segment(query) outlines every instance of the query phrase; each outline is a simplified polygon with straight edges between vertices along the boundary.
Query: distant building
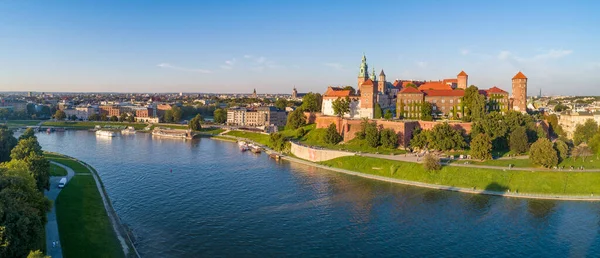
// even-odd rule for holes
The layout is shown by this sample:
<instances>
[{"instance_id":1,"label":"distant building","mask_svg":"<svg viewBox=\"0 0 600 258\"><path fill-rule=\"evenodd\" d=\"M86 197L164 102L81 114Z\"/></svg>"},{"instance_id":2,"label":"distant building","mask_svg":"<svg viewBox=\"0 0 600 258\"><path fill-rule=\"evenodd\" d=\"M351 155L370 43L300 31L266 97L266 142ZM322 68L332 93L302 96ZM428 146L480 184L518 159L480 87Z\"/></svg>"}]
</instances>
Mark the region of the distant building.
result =
<instances>
[{"instance_id":1,"label":"distant building","mask_svg":"<svg viewBox=\"0 0 600 258\"><path fill-rule=\"evenodd\" d=\"M274 107L268 106L270 107L259 107L251 109L245 108L231 108L227 110L227 124L231 125L242 126L250 126L254 127L274 125L277 126L285 126L287 119L287 113Z\"/></svg>"},{"instance_id":2,"label":"distant building","mask_svg":"<svg viewBox=\"0 0 600 258\"><path fill-rule=\"evenodd\" d=\"M257 98L257 96L256 89L253 90L252 98Z\"/></svg>"},{"instance_id":3,"label":"distant building","mask_svg":"<svg viewBox=\"0 0 600 258\"><path fill-rule=\"evenodd\" d=\"M296 87L294 87L292 92L291 99L292 100L300 100L307 94L305 93L298 93Z\"/></svg>"},{"instance_id":4,"label":"distant building","mask_svg":"<svg viewBox=\"0 0 600 258\"><path fill-rule=\"evenodd\" d=\"M592 112L581 112L567 111L558 115L558 122L567 136L567 137L572 139L577 126L580 124L584 124L587 120L591 119L600 124L600 112L590 113Z\"/></svg>"}]
</instances>

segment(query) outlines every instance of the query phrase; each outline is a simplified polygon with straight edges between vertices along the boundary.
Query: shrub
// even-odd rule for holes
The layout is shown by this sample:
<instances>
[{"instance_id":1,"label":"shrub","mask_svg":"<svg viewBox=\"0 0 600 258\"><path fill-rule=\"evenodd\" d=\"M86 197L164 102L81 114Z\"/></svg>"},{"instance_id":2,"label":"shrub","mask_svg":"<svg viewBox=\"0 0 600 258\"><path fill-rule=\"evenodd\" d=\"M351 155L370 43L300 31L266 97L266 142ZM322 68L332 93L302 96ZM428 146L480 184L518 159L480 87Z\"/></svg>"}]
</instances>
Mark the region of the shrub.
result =
<instances>
[{"instance_id":1,"label":"shrub","mask_svg":"<svg viewBox=\"0 0 600 258\"><path fill-rule=\"evenodd\" d=\"M365 130L365 137L368 145L371 147L375 148L375 147L379 146L380 140L380 134L378 129L375 123L369 123Z\"/></svg>"},{"instance_id":2,"label":"shrub","mask_svg":"<svg viewBox=\"0 0 600 258\"><path fill-rule=\"evenodd\" d=\"M435 156L431 154L427 154L424 156L423 165L424 169L427 171L436 171L441 169L441 167L442 167L438 157Z\"/></svg>"},{"instance_id":3,"label":"shrub","mask_svg":"<svg viewBox=\"0 0 600 258\"><path fill-rule=\"evenodd\" d=\"M304 136L306 134L306 130L305 132L304 128L301 127L297 129L296 132L296 138L300 138Z\"/></svg>"},{"instance_id":4,"label":"shrub","mask_svg":"<svg viewBox=\"0 0 600 258\"><path fill-rule=\"evenodd\" d=\"M380 134L380 139L382 147L386 148L393 149L397 148L398 144L398 139L397 135L394 130L390 129L383 129Z\"/></svg>"},{"instance_id":5,"label":"shrub","mask_svg":"<svg viewBox=\"0 0 600 258\"><path fill-rule=\"evenodd\" d=\"M342 141L343 139L341 135L337 132L337 128L335 124L333 123L329 125L323 139L325 143L330 144L336 144Z\"/></svg>"},{"instance_id":6,"label":"shrub","mask_svg":"<svg viewBox=\"0 0 600 258\"><path fill-rule=\"evenodd\" d=\"M471 143L471 154L474 158L483 160L492 158L491 152L492 148L492 142L490 137L486 134L478 134L473 140Z\"/></svg>"}]
</instances>

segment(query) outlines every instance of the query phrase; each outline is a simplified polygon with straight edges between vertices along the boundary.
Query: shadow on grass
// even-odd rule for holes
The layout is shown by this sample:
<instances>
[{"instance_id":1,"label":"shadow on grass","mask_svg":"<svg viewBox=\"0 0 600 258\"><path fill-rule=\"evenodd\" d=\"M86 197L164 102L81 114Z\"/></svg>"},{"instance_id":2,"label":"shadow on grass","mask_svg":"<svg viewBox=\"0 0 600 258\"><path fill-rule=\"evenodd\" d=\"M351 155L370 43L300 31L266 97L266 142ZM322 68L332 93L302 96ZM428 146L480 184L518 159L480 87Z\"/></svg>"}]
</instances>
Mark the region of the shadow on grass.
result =
<instances>
[{"instance_id":1,"label":"shadow on grass","mask_svg":"<svg viewBox=\"0 0 600 258\"><path fill-rule=\"evenodd\" d=\"M500 184L496 182L493 182L486 186L484 190L487 191L491 191L500 192L504 193L508 191L509 189L508 187Z\"/></svg>"}]
</instances>

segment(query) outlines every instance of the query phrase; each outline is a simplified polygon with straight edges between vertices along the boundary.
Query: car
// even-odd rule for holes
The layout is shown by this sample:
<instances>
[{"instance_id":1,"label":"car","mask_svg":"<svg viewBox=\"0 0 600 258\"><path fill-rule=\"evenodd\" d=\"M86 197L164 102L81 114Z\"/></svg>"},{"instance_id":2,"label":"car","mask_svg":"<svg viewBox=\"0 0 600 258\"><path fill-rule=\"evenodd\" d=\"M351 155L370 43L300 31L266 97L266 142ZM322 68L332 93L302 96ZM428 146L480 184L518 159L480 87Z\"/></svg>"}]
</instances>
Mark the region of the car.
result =
<instances>
[{"instance_id":1,"label":"car","mask_svg":"<svg viewBox=\"0 0 600 258\"><path fill-rule=\"evenodd\" d=\"M67 181L67 179L68 178L64 177L60 179L58 186L58 188L62 188L66 185Z\"/></svg>"}]
</instances>

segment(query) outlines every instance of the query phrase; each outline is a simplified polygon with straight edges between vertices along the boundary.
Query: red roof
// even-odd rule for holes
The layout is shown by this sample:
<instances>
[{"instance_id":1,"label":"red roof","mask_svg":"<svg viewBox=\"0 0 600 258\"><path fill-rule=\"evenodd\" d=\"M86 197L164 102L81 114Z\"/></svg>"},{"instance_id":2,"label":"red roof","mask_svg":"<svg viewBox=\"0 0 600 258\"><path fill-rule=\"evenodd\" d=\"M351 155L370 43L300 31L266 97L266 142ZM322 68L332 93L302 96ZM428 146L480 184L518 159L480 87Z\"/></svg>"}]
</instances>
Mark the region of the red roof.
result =
<instances>
[{"instance_id":1,"label":"red roof","mask_svg":"<svg viewBox=\"0 0 600 258\"><path fill-rule=\"evenodd\" d=\"M451 90L452 88L448 85L441 82L428 82L419 86L419 90Z\"/></svg>"},{"instance_id":2,"label":"red roof","mask_svg":"<svg viewBox=\"0 0 600 258\"><path fill-rule=\"evenodd\" d=\"M468 76L464 71L464 70L460 72L457 76L457 77L464 76Z\"/></svg>"},{"instance_id":3,"label":"red roof","mask_svg":"<svg viewBox=\"0 0 600 258\"><path fill-rule=\"evenodd\" d=\"M423 92L428 96L457 96L461 97L464 96L464 90L424 90Z\"/></svg>"},{"instance_id":4,"label":"red roof","mask_svg":"<svg viewBox=\"0 0 600 258\"><path fill-rule=\"evenodd\" d=\"M402 87L402 83L400 81L396 80L395 80L393 84L394 87Z\"/></svg>"},{"instance_id":5,"label":"red roof","mask_svg":"<svg viewBox=\"0 0 600 258\"><path fill-rule=\"evenodd\" d=\"M444 84L451 83L458 83L458 79L444 79L443 82Z\"/></svg>"},{"instance_id":6,"label":"red roof","mask_svg":"<svg viewBox=\"0 0 600 258\"><path fill-rule=\"evenodd\" d=\"M407 87L403 88L400 92L401 93L418 93L422 94L423 93L419 90L413 87Z\"/></svg>"},{"instance_id":7,"label":"red roof","mask_svg":"<svg viewBox=\"0 0 600 258\"><path fill-rule=\"evenodd\" d=\"M368 79L361 84L362 85L374 85L373 81L370 79Z\"/></svg>"},{"instance_id":8,"label":"red roof","mask_svg":"<svg viewBox=\"0 0 600 258\"><path fill-rule=\"evenodd\" d=\"M507 92L495 86L494 86L486 91L489 93L507 93Z\"/></svg>"},{"instance_id":9,"label":"red roof","mask_svg":"<svg viewBox=\"0 0 600 258\"><path fill-rule=\"evenodd\" d=\"M527 77L520 71L511 79L527 79Z\"/></svg>"},{"instance_id":10,"label":"red roof","mask_svg":"<svg viewBox=\"0 0 600 258\"><path fill-rule=\"evenodd\" d=\"M324 94L323 96L326 97L344 97L352 95L350 90L345 90L341 88L337 87L332 87L330 86Z\"/></svg>"}]
</instances>

